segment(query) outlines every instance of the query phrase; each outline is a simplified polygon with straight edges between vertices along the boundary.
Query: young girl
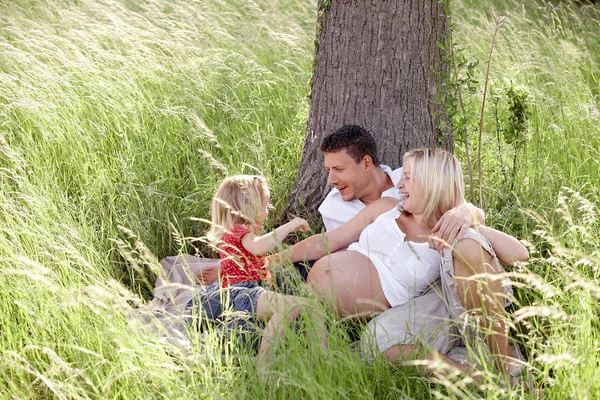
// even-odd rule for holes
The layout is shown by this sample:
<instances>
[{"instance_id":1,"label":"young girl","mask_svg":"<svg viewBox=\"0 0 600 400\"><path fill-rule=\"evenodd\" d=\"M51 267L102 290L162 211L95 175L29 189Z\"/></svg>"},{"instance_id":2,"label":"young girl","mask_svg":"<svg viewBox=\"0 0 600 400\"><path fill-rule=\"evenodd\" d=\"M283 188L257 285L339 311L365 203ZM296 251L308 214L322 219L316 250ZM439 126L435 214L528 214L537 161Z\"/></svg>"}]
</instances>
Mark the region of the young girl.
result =
<instances>
[{"instance_id":1,"label":"young girl","mask_svg":"<svg viewBox=\"0 0 600 400\"><path fill-rule=\"evenodd\" d=\"M270 194L266 180L259 176L237 175L225 179L218 189L212 202L211 209L212 226L207 236L209 240L219 251L221 267L221 288L229 290L229 306L237 311L247 312L259 319L268 322L264 330L258 357L258 367L261 372L265 372L266 364L271 359L272 351L270 346L276 336L283 336L284 322L298 318L302 309L310 303L307 298L278 294L262 286L270 281L270 276L266 254L275 249L290 233L298 231L309 231L309 225L304 219L296 218L265 235L259 236L268 213ZM326 345L322 335L322 347ZM213 310L205 310L209 315Z\"/></svg>"}]
</instances>

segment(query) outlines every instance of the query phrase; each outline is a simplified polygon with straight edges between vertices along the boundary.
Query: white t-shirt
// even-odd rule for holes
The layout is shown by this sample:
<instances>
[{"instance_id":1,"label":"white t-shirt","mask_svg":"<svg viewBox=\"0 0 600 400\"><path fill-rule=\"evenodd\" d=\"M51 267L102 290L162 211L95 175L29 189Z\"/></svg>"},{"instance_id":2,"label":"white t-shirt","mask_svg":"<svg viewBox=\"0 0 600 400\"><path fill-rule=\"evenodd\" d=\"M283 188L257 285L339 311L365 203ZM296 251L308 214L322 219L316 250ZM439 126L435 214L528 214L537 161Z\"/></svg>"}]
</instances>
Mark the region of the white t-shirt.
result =
<instances>
[{"instance_id":1,"label":"white t-shirt","mask_svg":"<svg viewBox=\"0 0 600 400\"><path fill-rule=\"evenodd\" d=\"M357 215L359 211L366 207L364 203L358 199L347 201L343 200L337 189L333 188L322 203L318 210L322 216L326 231L330 231L344 224ZM400 200L400 193L396 186L399 182L402 175L402 167L392 171L391 168L385 165L378 166L389 176L393 183L392 187L382 193L381 197L392 197Z\"/></svg>"},{"instance_id":2,"label":"white t-shirt","mask_svg":"<svg viewBox=\"0 0 600 400\"><path fill-rule=\"evenodd\" d=\"M362 231L358 242L352 243L347 250L357 251L367 257L374 265L378 273L384 295L392 307L398 306L423 293L431 283L440 277L440 264L441 256L437 251L430 249L427 242L419 243L405 240L406 235L397 225L396 220L400 215L400 211L395 207L381 215L371 224Z\"/></svg>"}]
</instances>

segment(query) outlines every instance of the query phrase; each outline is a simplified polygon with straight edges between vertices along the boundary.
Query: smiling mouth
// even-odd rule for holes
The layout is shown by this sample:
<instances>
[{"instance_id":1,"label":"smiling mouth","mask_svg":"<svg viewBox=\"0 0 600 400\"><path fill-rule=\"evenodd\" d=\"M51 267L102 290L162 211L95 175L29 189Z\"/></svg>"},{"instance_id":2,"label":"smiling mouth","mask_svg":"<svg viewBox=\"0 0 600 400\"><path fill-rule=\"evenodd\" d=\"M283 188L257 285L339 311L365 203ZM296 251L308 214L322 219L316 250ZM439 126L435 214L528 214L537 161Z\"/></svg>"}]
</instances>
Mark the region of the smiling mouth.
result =
<instances>
[{"instance_id":1,"label":"smiling mouth","mask_svg":"<svg viewBox=\"0 0 600 400\"><path fill-rule=\"evenodd\" d=\"M338 187L337 190L340 192L346 189L348 187L346 186L342 187Z\"/></svg>"}]
</instances>

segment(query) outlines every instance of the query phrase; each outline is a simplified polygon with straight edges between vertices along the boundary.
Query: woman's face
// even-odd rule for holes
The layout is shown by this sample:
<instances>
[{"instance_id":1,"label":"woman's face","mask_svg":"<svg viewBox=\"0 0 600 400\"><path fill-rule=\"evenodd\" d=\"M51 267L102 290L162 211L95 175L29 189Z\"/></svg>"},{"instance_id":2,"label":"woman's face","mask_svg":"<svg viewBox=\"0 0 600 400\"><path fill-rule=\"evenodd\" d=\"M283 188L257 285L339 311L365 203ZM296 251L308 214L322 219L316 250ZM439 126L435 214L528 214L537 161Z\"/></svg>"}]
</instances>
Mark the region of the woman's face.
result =
<instances>
[{"instance_id":1,"label":"woman's face","mask_svg":"<svg viewBox=\"0 0 600 400\"><path fill-rule=\"evenodd\" d=\"M416 181L412 175L413 160L411 157L404 160L402 176L397 186L403 196L402 206L404 210L412 214L418 213L422 208L425 198L424 191L420 182Z\"/></svg>"}]
</instances>

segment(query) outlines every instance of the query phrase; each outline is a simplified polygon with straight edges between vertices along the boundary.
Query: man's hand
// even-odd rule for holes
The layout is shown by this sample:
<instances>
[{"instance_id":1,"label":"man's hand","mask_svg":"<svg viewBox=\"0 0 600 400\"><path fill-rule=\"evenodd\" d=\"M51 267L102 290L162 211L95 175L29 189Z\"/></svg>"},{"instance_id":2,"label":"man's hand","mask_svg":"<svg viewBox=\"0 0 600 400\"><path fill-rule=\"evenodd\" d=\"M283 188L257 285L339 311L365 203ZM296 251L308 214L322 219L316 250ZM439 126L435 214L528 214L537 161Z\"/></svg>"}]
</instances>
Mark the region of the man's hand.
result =
<instances>
[{"instance_id":1,"label":"man's hand","mask_svg":"<svg viewBox=\"0 0 600 400\"><path fill-rule=\"evenodd\" d=\"M206 265L201 270L196 276L196 283L204 285L208 285L214 282L219 278L220 270L220 262L215 263Z\"/></svg>"},{"instance_id":2,"label":"man's hand","mask_svg":"<svg viewBox=\"0 0 600 400\"><path fill-rule=\"evenodd\" d=\"M468 228L472 226L475 222L480 222L483 218L481 210L470 204L464 203L446 212L438 221L432 230L432 236L429 240L430 247L441 253L446 245L452 245L455 240L459 240L463 238Z\"/></svg>"}]
</instances>

